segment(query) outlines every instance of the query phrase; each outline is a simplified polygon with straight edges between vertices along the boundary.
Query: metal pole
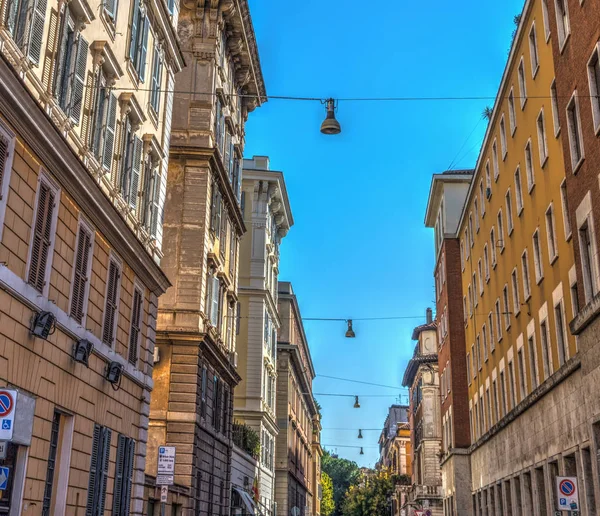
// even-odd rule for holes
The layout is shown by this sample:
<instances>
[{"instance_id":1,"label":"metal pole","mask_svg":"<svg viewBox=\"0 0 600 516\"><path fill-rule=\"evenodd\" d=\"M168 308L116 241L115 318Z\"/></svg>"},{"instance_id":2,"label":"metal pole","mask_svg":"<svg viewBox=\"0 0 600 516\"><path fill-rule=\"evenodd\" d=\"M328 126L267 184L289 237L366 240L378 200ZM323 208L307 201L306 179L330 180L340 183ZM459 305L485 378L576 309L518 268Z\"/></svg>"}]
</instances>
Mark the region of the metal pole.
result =
<instances>
[{"instance_id":1,"label":"metal pole","mask_svg":"<svg viewBox=\"0 0 600 516\"><path fill-rule=\"evenodd\" d=\"M160 516L165 516L166 512L166 504L165 502L161 502Z\"/></svg>"}]
</instances>

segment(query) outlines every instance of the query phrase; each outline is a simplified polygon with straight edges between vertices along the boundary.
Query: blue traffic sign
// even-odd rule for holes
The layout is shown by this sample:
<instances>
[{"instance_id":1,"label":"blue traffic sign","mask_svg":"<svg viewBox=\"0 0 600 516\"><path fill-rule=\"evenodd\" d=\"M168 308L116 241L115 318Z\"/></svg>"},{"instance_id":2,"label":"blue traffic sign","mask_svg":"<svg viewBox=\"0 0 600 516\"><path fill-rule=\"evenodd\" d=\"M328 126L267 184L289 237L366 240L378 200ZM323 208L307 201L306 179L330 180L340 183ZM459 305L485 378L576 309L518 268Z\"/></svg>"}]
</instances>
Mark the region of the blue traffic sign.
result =
<instances>
[{"instance_id":1,"label":"blue traffic sign","mask_svg":"<svg viewBox=\"0 0 600 516\"><path fill-rule=\"evenodd\" d=\"M0 467L0 490L6 490L8 485L8 481L10 473L10 469L7 467Z\"/></svg>"}]
</instances>

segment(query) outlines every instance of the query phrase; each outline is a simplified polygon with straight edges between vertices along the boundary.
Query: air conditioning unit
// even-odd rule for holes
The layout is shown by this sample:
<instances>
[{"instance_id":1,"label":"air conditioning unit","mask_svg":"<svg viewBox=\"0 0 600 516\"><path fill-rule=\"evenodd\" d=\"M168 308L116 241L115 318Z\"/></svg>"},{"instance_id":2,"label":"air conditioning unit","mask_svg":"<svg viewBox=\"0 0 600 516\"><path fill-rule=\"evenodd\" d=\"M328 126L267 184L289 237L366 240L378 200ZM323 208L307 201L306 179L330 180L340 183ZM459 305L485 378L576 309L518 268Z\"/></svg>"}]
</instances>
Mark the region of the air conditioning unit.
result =
<instances>
[{"instance_id":1,"label":"air conditioning unit","mask_svg":"<svg viewBox=\"0 0 600 516\"><path fill-rule=\"evenodd\" d=\"M32 320L30 331L32 335L39 337L47 341L48 336L54 333L55 329L56 317L51 312L43 311L35 314Z\"/></svg>"},{"instance_id":2,"label":"air conditioning unit","mask_svg":"<svg viewBox=\"0 0 600 516\"><path fill-rule=\"evenodd\" d=\"M491 197L492 193L491 188L489 187L487 188L486 189L486 198L489 199Z\"/></svg>"},{"instance_id":3,"label":"air conditioning unit","mask_svg":"<svg viewBox=\"0 0 600 516\"><path fill-rule=\"evenodd\" d=\"M85 339L80 339L73 345L72 356L73 360L83 364L87 367L89 367L89 357L93 349L93 343Z\"/></svg>"},{"instance_id":4,"label":"air conditioning unit","mask_svg":"<svg viewBox=\"0 0 600 516\"><path fill-rule=\"evenodd\" d=\"M236 368L238 367L238 353L236 352L230 352L229 355L229 360L235 369Z\"/></svg>"},{"instance_id":5,"label":"air conditioning unit","mask_svg":"<svg viewBox=\"0 0 600 516\"><path fill-rule=\"evenodd\" d=\"M113 361L108 364L105 375L106 380L114 386L116 385L120 385L120 381L121 379L123 366L119 362Z\"/></svg>"}]
</instances>

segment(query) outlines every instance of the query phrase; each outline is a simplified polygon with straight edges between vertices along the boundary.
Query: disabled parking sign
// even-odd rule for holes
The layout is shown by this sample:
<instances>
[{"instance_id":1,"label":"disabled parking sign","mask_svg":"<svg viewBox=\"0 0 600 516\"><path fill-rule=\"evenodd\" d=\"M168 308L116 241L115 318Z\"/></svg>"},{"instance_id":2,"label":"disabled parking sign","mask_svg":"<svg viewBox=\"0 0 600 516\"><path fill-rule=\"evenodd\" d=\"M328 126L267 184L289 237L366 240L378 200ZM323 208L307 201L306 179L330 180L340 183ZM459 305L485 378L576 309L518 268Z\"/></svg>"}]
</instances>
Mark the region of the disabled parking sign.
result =
<instances>
[{"instance_id":1,"label":"disabled parking sign","mask_svg":"<svg viewBox=\"0 0 600 516\"><path fill-rule=\"evenodd\" d=\"M560 511L564 510L573 511L579 510L577 477L556 477L558 510Z\"/></svg>"}]
</instances>

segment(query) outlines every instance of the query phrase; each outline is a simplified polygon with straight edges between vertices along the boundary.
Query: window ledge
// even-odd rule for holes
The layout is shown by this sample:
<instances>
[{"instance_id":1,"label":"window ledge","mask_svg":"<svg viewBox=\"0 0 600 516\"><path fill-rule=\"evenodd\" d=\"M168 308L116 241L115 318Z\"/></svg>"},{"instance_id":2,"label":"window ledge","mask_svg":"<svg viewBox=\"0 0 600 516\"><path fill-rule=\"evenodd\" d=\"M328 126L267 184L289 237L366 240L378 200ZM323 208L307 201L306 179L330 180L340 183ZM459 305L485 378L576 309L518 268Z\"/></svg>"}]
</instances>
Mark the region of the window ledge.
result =
<instances>
[{"instance_id":1,"label":"window ledge","mask_svg":"<svg viewBox=\"0 0 600 516\"><path fill-rule=\"evenodd\" d=\"M557 261L558 257L558 253L556 253L550 260L550 264L552 265Z\"/></svg>"},{"instance_id":2,"label":"window ledge","mask_svg":"<svg viewBox=\"0 0 600 516\"><path fill-rule=\"evenodd\" d=\"M525 97L521 99L521 104L520 102L521 108L522 112L523 111L527 103L528 98L526 95Z\"/></svg>"},{"instance_id":3,"label":"window ledge","mask_svg":"<svg viewBox=\"0 0 600 516\"><path fill-rule=\"evenodd\" d=\"M521 207L521 208L517 210L517 216L520 217L524 210L524 206Z\"/></svg>"},{"instance_id":4,"label":"window ledge","mask_svg":"<svg viewBox=\"0 0 600 516\"><path fill-rule=\"evenodd\" d=\"M544 279L544 275L543 274L538 278L536 280L536 285L540 285L541 283Z\"/></svg>"},{"instance_id":5,"label":"window ledge","mask_svg":"<svg viewBox=\"0 0 600 516\"><path fill-rule=\"evenodd\" d=\"M559 42L559 52L562 54L566 46L566 45L570 38L570 30L565 36L564 40L561 42Z\"/></svg>"},{"instance_id":6,"label":"window ledge","mask_svg":"<svg viewBox=\"0 0 600 516\"><path fill-rule=\"evenodd\" d=\"M540 67L539 63L537 63L536 67L533 71L532 69L532 77L535 81L535 79L539 71Z\"/></svg>"},{"instance_id":7,"label":"window ledge","mask_svg":"<svg viewBox=\"0 0 600 516\"><path fill-rule=\"evenodd\" d=\"M560 136L561 130L561 126L559 126L554 132L555 138L558 138ZM600 127L599 128L600 130Z\"/></svg>"},{"instance_id":8,"label":"window ledge","mask_svg":"<svg viewBox=\"0 0 600 516\"><path fill-rule=\"evenodd\" d=\"M540 164L542 169L546 166L547 162L548 162L549 156L550 155L546 154Z\"/></svg>"},{"instance_id":9,"label":"window ledge","mask_svg":"<svg viewBox=\"0 0 600 516\"><path fill-rule=\"evenodd\" d=\"M514 139L515 132L516 134L517 126L516 124L511 130L511 137L513 137Z\"/></svg>"},{"instance_id":10,"label":"window ledge","mask_svg":"<svg viewBox=\"0 0 600 516\"><path fill-rule=\"evenodd\" d=\"M569 231L569 233L565 235L565 241L569 242L572 238L572 231Z\"/></svg>"},{"instance_id":11,"label":"window ledge","mask_svg":"<svg viewBox=\"0 0 600 516\"><path fill-rule=\"evenodd\" d=\"M596 123L594 129L596 137L600 137L600 120L599 122L596 126ZM599 117L600 119L600 116Z\"/></svg>"},{"instance_id":12,"label":"window ledge","mask_svg":"<svg viewBox=\"0 0 600 516\"><path fill-rule=\"evenodd\" d=\"M505 161L506 159L508 154L508 150L507 150L503 151L503 153L502 160Z\"/></svg>"},{"instance_id":13,"label":"window ledge","mask_svg":"<svg viewBox=\"0 0 600 516\"><path fill-rule=\"evenodd\" d=\"M530 185L528 185L528 192L530 195L535 187L536 183L534 182Z\"/></svg>"},{"instance_id":14,"label":"window ledge","mask_svg":"<svg viewBox=\"0 0 600 516\"><path fill-rule=\"evenodd\" d=\"M584 161L585 161L585 157L582 156L579 160L573 167L573 174L576 175L581 167Z\"/></svg>"},{"instance_id":15,"label":"window ledge","mask_svg":"<svg viewBox=\"0 0 600 516\"><path fill-rule=\"evenodd\" d=\"M513 226L508 229L508 236L511 237L514 230L514 226Z\"/></svg>"}]
</instances>

